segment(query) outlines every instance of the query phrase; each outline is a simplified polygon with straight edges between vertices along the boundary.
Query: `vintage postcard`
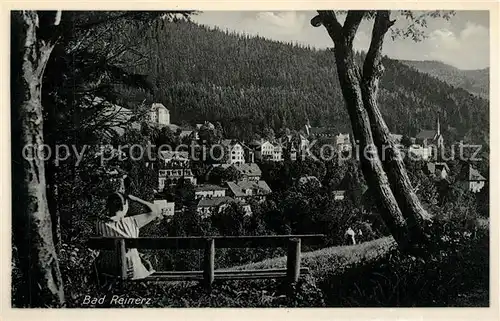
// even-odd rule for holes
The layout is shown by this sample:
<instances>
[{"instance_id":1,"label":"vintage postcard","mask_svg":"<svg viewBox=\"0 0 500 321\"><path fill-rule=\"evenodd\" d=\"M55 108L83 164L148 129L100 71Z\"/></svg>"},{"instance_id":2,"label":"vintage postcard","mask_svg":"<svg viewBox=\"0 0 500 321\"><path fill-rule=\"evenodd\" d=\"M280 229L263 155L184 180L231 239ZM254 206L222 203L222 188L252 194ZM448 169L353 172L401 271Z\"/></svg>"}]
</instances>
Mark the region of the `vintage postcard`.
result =
<instances>
[{"instance_id":1,"label":"vintage postcard","mask_svg":"<svg viewBox=\"0 0 500 321\"><path fill-rule=\"evenodd\" d=\"M370 10L357 5L326 3L297 8L277 8L181 6L157 3L157 7L66 7L7 6L10 82L9 102L10 140L9 183L11 207L6 235L10 257L8 308L17 311L52 308L83 313L105 309L127 315L160 307L168 313L176 308L273 308L277 311L308 311L313 319L315 309L289 310L293 308L337 308L341 316L348 308L443 308L442 315L461 315L454 308L481 308L488 320L498 316L498 233L490 214L493 177L491 163L494 123L490 113L497 88L491 83L499 63L491 53L493 32L498 36L498 6L492 5L428 5L393 8L379 4ZM175 309L176 316L191 309Z\"/></svg>"}]
</instances>

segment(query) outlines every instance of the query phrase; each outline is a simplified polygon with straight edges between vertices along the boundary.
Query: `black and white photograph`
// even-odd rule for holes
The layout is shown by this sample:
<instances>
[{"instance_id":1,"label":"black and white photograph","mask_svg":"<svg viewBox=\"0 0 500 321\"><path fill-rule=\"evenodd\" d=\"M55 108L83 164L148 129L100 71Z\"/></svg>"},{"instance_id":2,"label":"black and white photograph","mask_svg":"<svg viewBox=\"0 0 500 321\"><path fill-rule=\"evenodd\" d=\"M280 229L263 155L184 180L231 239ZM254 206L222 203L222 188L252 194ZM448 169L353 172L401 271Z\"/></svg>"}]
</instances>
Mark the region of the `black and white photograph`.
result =
<instances>
[{"instance_id":1,"label":"black and white photograph","mask_svg":"<svg viewBox=\"0 0 500 321\"><path fill-rule=\"evenodd\" d=\"M10 304L12 309L56 308L71 309L176 308L409 308L491 307L494 299L491 286L490 189L490 87L490 22L490 10L378 10L337 10L333 2L329 10L250 11L172 10L61 10L57 11L10 10L10 162L11 203Z\"/></svg>"}]
</instances>

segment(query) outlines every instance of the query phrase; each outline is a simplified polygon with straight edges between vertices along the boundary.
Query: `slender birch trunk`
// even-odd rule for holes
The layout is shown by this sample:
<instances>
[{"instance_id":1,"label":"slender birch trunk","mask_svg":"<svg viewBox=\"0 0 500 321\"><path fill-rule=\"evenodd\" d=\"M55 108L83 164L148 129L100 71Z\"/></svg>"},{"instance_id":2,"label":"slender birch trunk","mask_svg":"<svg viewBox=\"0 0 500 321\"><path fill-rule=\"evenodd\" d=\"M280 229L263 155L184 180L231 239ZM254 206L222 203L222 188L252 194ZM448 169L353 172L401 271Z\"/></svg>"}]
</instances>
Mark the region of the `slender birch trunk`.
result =
<instances>
[{"instance_id":1,"label":"slender birch trunk","mask_svg":"<svg viewBox=\"0 0 500 321\"><path fill-rule=\"evenodd\" d=\"M16 11L11 14L11 84L12 166L12 215L14 243L18 250L20 266L25 282L20 290L24 296L26 305L30 307L56 307L64 305L63 283L53 240L51 218L47 204L44 160L38 157L38 152L43 143L43 120L41 100L42 81L44 70L54 45L52 39L43 39L40 35L47 30L45 25L40 25L39 13L32 11Z\"/></svg>"}]
</instances>

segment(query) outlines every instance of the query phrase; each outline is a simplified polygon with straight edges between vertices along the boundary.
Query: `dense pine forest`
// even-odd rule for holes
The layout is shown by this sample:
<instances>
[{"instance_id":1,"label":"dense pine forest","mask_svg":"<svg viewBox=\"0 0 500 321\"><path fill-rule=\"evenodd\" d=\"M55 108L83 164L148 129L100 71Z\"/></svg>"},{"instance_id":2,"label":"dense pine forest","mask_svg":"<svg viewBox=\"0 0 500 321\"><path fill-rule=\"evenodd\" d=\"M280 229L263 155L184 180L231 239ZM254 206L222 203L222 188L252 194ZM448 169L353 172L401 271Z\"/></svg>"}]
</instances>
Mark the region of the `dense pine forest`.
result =
<instances>
[{"instance_id":1,"label":"dense pine forest","mask_svg":"<svg viewBox=\"0 0 500 321\"><path fill-rule=\"evenodd\" d=\"M272 41L259 37L252 37L209 28L184 21L173 23L160 21L139 31L131 28L116 37L116 41L130 44L140 53L148 58L132 67L133 71L147 75L153 86L152 95L135 90L123 90L123 104L136 104L144 99L160 101L170 109L173 121L179 123L192 123L206 120L223 123L227 136L244 139L268 126L278 132L281 128L301 129L308 118L312 126L327 126L345 130L348 119L336 74L333 54L330 49L320 50ZM450 142L457 139L479 143L488 143L488 101L474 96L462 89L454 87L418 71L400 62L384 57L385 72L381 84L380 106L389 128L396 133L413 135L421 129L434 128L438 112L446 135ZM361 60L364 53L358 53Z\"/></svg>"}]
</instances>

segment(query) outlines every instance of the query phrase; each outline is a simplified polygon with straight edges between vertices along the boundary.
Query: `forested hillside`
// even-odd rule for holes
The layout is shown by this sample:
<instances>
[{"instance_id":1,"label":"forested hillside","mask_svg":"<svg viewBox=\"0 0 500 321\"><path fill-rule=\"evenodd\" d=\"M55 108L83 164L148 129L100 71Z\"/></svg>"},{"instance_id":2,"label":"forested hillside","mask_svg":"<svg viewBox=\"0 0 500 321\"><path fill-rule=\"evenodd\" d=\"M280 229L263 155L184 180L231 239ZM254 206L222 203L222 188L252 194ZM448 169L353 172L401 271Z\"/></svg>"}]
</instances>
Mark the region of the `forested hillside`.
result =
<instances>
[{"instance_id":1,"label":"forested hillside","mask_svg":"<svg viewBox=\"0 0 500 321\"><path fill-rule=\"evenodd\" d=\"M300 129L309 118L312 126L344 127L349 121L341 95L331 50L319 50L271 41L263 38L244 36L208 28L184 21L173 23L161 21L139 31L125 30L116 40L133 46L147 57L142 64L135 64L132 70L148 76L153 85L153 94L130 90L122 90L123 104L135 104L145 99L163 102L170 110L172 121L176 123L186 122L191 123L203 120L221 121L227 136L245 139L269 126L278 132L281 128ZM418 71L400 62L385 58L385 72L381 85L380 105L388 126L393 132L411 135L424 128L434 128L438 112L448 140L463 139L478 142L488 142L488 101L474 96L462 89L454 87ZM454 128L447 132L449 126Z\"/></svg>"},{"instance_id":2,"label":"forested hillside","mask_svg":"<svg viewBox=\"0 0 500 321\"><path fill-rule=\"evenodd\" d=\"M403 63L413 67L419 71L426 73L452 85L456 87L459 87L479 96L488 99L489 97L489 68L474 70L462 70L438 61L403 61Z\"/></svg>"}]
</instances>

